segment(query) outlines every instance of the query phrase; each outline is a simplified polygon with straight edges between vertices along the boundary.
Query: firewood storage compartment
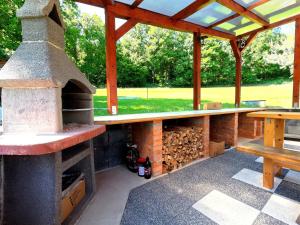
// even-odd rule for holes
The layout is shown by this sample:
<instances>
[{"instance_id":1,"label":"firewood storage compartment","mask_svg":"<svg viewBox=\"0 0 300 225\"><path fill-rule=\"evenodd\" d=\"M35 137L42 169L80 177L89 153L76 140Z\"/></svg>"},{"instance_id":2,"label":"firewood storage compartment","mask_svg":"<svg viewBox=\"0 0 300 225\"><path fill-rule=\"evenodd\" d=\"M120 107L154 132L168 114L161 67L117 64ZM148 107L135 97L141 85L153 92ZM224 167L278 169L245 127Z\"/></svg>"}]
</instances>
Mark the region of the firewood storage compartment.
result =
<instances>
[{"instance_id":1,"label":"firewood storage compartment","mask_svg":"<svg viewBox=\"0 0 300 225\"><path fill-rule=\"evenodd\" d=\"M170 120L165 120L163 124L162 143L162 159L163 173L169 172L173 170L181 167L196 160L203 158L205 155L203 139L204 133L203 118L194 118L190 119Z\"/></svg>"},{"instance_id":2,"label":"firewood storage compartment","mask_svg":"<svg viewBox=\"0 0 300 225\"><path fill-rule=\"evenodd\" d=\"M106 131L104 125L93 125L93 94L95 89L67 56L64 50L64 28L58 0L48 0L44 1L26 0L23 6L18 10L17 15L22 21L22 28L23 40L19 47L10 59L0 71L0 87L2 89L3 125L3 133L0 137L1 172L0 195L0 214L1 224L8 225L66 225L73 224L90 201L95 190L94 157L92 139ZM75 175L74 183L65 180ZM71 197L74 204L70 207L66 207L67 206Z\"/></svg>"}]
</instances>

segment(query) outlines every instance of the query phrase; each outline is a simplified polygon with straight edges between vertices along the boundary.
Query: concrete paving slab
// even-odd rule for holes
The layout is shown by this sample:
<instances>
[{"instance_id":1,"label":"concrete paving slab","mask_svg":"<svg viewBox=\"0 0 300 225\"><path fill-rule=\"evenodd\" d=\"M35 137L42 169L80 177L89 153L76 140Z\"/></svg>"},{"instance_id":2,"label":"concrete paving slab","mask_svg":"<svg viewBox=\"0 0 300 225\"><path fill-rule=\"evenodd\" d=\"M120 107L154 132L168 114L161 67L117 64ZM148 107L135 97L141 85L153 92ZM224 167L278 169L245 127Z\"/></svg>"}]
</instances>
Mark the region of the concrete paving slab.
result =
<instances>
[{"instance_id":1,"label":"concrete paving slab","mask_svg":"<svg viewBox=\"0 0 300 225\"><path fill-rule=\"evenodd\" d=\"M123 213L130 191L134 188L144 184L149 181L127 170L125 166L120 166L113 168L96 174L96 193L93 199L87 208L83 213L75 225L119 225L122 217Z\"/></svg>"}]
</instances>

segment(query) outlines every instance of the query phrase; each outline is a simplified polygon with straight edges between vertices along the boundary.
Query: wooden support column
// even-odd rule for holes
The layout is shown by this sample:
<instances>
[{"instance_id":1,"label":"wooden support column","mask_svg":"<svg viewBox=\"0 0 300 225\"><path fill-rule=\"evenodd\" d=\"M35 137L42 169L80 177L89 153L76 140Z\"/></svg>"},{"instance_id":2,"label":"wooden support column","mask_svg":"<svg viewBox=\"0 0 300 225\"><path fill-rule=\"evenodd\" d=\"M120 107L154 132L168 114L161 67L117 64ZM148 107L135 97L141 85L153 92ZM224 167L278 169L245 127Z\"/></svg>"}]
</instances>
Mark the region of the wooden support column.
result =
<instances>
[{"instance_id":1,"label":"wooden support column","mask_svg":"<svg viewBox=\"0 0 300 225\"><path fill-rule=\"evenodd\" d=\"M240 107L241 99L241 88L242 72L242 58L240 53L239 57L236 58L236 71L235 88L235 107Z\"/></svg>"},{"instance_id":2,"label":"wooden support column","mask_svg":"<svg viewBox=\"0 0 300 225\"><path fill-rule=\"evenodd\" d=\"M264 145L269 147L282 148L284 147L284 134L285 120L281 119L273 119L267 118L265 119L264 128Z\"/></svg>"},{"instance_id":3,"label":"wooden support column","mask_svg":"<svg viewBox=\"0 0 300 225\"><path fill-rule=\"evenodd\" d=\"M115 16L111 11L106 8L105 11L105 17L106 39L106 69L107 91L107 103L108 113L111 114L117 114L118 110L117 88L117 79L116 46L116 42L115 21Z\"/></svg>"},{"instance_id":4,"label":"wooden support column","mask_svg":"<svg viewBox=\"0 0 300 225\"><path fill-rule=\"evenodd\" d=\"M299 108L299 101L300 75L300 18L296 20L295 25L295 39L294 58L294 67L293 86L293 107L295 108Z\"/></svg>"},{"instance_id":5,"label":"wooden support column","mask_svg":"<svg viewBox=\"0 0 300 225\"><path fill-rule=\"evenodd\" d=\"M236 71L235 88L235 107L240 107L241 97L241 88L242 70L242 55L241 50L240 50L236 41L233 40L231 41L230 42L235 58L236 64Z\"/></svg>"},{"instance_id":6,"label":"wooden support column","mask_svg":"<svg viewBox=\"0 0 300 225\"><path fill-rule=\"evenodd\" d=\"M193 109L195 110L199 110L201 98L201 44L200 40L201 36L200 33L196 32L194 32L193 41L194 56L193 57L193 68L194 66L193 79L194 83L193 84Z\"/></svg>"}]
</instances>

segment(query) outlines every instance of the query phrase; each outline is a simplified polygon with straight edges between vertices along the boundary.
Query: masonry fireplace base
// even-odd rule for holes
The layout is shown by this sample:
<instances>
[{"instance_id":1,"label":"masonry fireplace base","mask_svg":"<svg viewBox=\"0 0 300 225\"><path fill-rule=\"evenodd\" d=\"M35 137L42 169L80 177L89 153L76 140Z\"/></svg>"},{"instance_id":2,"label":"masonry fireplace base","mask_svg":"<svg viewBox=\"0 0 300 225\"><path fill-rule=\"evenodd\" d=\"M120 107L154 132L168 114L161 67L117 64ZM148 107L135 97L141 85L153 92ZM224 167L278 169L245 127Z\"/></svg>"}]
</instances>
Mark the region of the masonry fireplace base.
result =
<instances>
[{"instance_id":1,"label":"masonry fireplace base","mask_svg":"<svg viewBox=\"0 0 300 225\"><path fill-rule=\"evenodd\" d=\"M3 174L5 174L3 190L3 199L1 208L3 209L3 225L48 225L73 224L92 197L95 190L94 159L92 138L106 131L105 126L83 125L73 127L67 129L63 132L52 135L31 135L18 139L18 135L9 134L0 136L0 151L3 161ZM79 204L69 216L62 223L60 215L61 211L62 187L62 176L65 171L81 172L84 177L86 187L85 196Z\"/></svg>"}]
</instances>

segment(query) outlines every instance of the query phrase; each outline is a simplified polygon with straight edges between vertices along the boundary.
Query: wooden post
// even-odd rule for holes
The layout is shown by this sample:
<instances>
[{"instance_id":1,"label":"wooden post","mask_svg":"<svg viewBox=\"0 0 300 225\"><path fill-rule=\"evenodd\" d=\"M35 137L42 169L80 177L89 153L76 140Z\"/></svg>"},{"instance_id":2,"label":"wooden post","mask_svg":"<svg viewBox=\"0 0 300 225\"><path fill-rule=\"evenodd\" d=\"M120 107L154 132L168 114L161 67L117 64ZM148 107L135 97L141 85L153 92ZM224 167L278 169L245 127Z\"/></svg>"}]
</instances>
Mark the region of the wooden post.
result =
<instances>
[{"instance_id":1,"label":"wooden post","mask_svg":"<svg viewBox=\"0 0 300 225\"><path fill-rule=\"evenodd\" d=\"M200 103L201 99L201 46L200 37L201 39L200 33L196 32L194 32L193 39L193 45L194 51L193 64L194 68L193 79L194 83L193 84L193 109L195 110L199 110Z\"/></svg>"},{"instance_id":2,"label":"wooden post","mask_svg":"<svg viewBox=\"0 0 300 225\"><path fill-rule=\"evenodd\" d=\"M111 11L106 8L105 11L105 17L106 39L106 69L107 91L107 103L108 113L111 114L117 114L118 110L117 88L117 75L116 54L116 42L115 21L115 16Z\"/></svg>"},{"instance_id":3,"label":"wooden post","mask_svg":"<svg viewBox=\"0 0 300 225\"><path fill-rule=\"evenodd\" d=\"M265 119L264 128L264 145L270 147L283 148L284 142L284 134L285 120L281 119L273 119L267 118Z\"/></svg>"},{"instance_id":4,"label":"wooden post","mask_svg":"<svg viewBox=\"0 0 300 225\"><path fill-rule=\"evenodd\" d=\"M263 171L263 187L270 189L273 189L274 185L274 165L272 159L266 158L264 158Z\"/></svg>"},{"instance_id":5,"label":"wooden post","mask_svg":"<svg viewBox=\"0 0 300 225\"><path fill-rule=\"evenodd\" d=\"M235 88L235 107L240 107L241 92L242 66L242 53L238 46L237 42L233 40L231 41L230 42L235 58L236 62L236 71Z\"/></svg>"},{"instance_id":6,"label":"wooden post","mask_svg":"<svg viewBox=\"0 0 300 225\"><path fill-rule=\"evenodd\" d=\"M295 23L295 39L294 58L294 67L293 86L293 107L295 108L299 108L299 96L300 78L300 19L297 19Z\"/></svg>"},{"instance_id":7,"label":"wooden post","mask_svg":"<svg viewBox=\"0 0 300 225\"><path fill-rule=\"evenodd\" d=\"M241 99L241 87L242 71L242 58L241 54L237 57L236 58L236 71L235 88L235 107L239 108L240 107Z\"/></svg>"}]
</instances>

